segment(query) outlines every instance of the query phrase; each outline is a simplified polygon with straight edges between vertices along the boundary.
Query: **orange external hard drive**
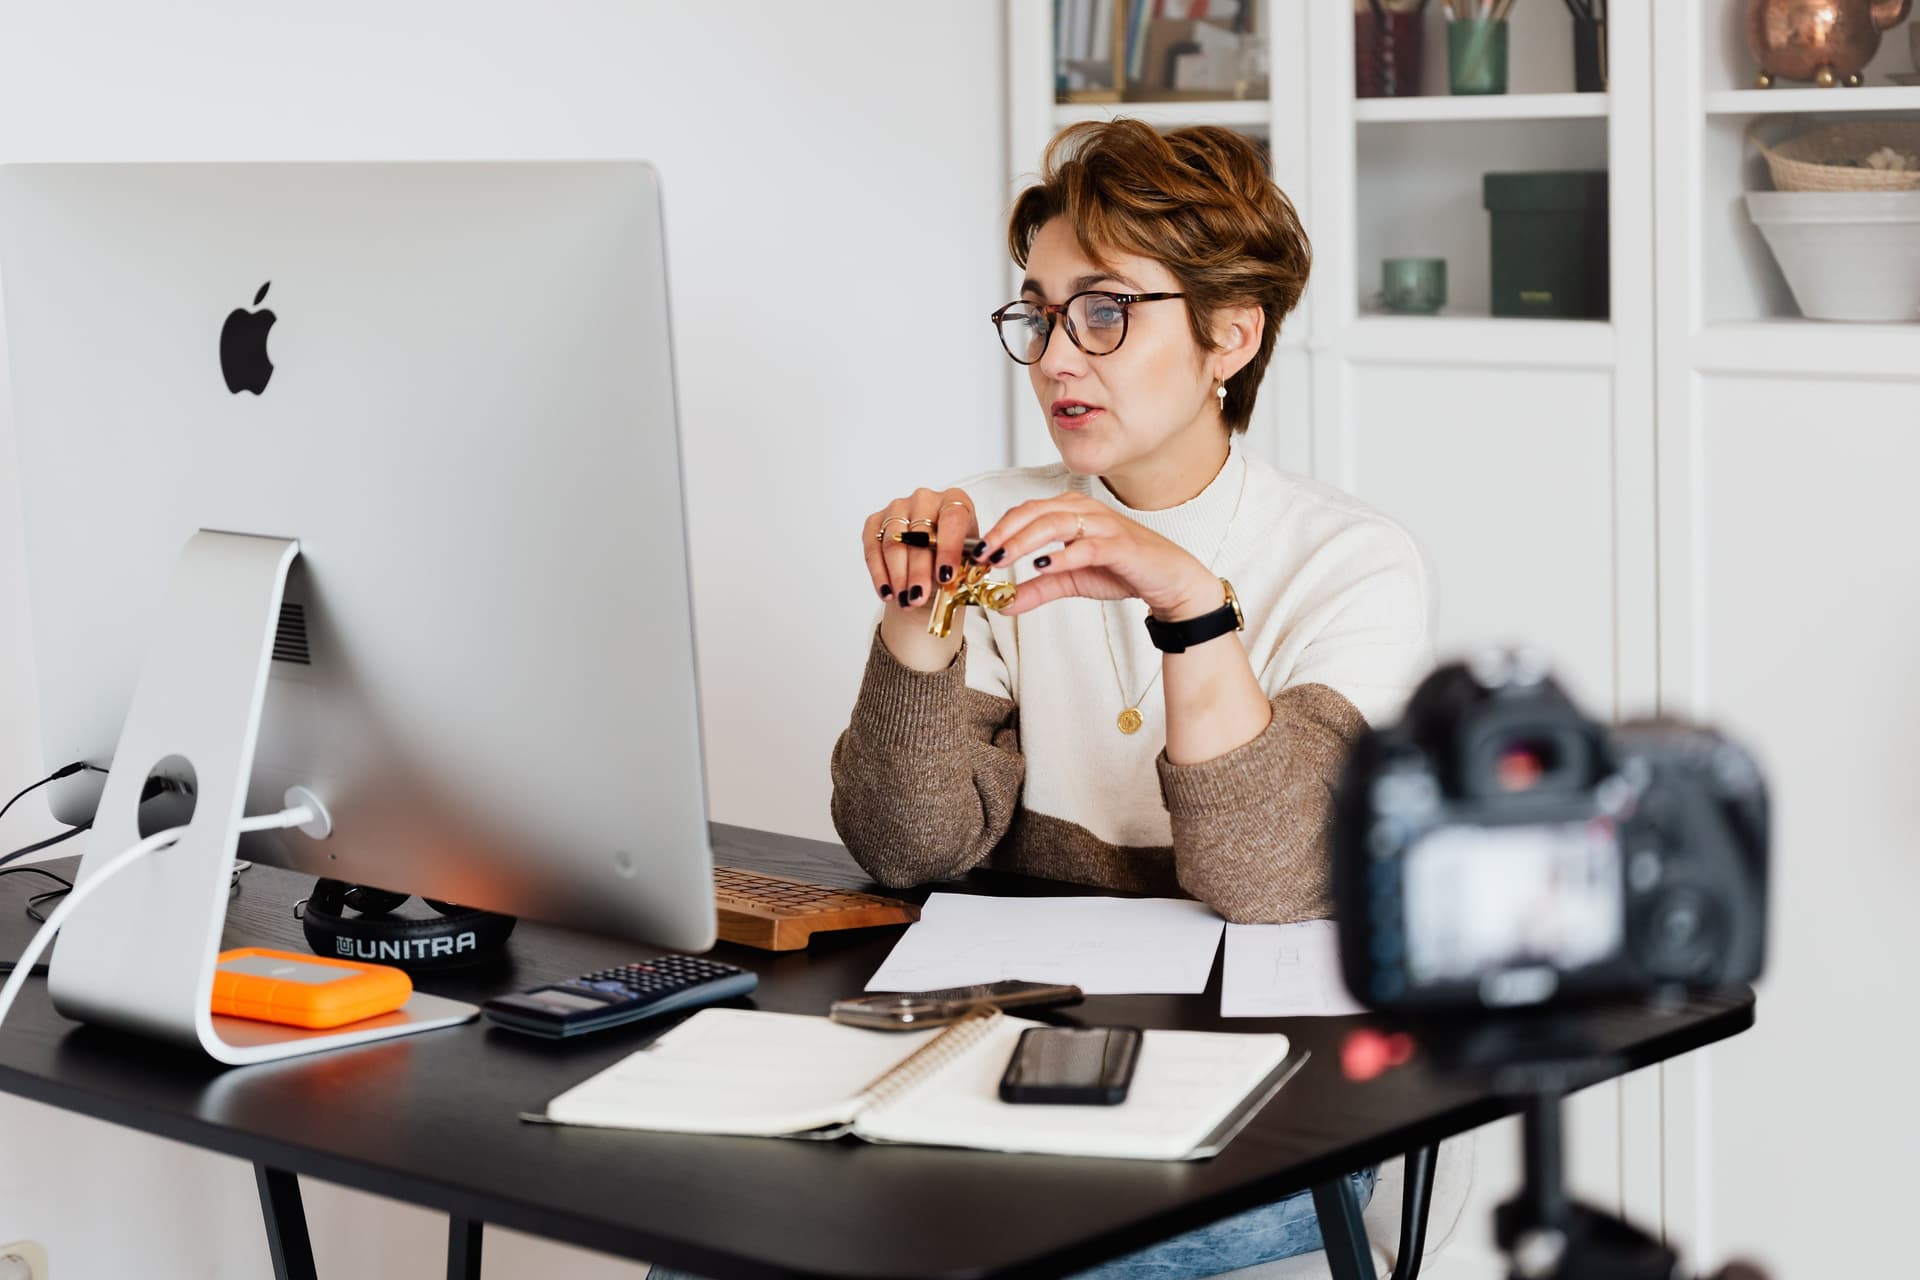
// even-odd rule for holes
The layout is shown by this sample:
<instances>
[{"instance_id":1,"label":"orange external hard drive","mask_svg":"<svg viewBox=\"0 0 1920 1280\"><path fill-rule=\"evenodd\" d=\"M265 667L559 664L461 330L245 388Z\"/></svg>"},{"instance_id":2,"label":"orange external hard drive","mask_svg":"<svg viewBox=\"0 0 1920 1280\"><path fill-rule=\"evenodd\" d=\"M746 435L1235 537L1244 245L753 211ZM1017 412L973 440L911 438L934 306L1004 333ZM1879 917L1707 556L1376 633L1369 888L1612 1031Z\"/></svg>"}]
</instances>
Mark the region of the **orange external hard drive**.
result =
<instances>
[{"instance_id":1,"label":"orange external hard drive","mask_svg":"<svg viewBox=\"0 0 1920 1280\"><path fill-rule=\"evenodd\" d=\"M244 948L223 952L217 958L212 997L212 1013L315 1029L338 1027L392 1011L405 1004L413 992L409 976L395 967L338 960L265 948Z\"/></svg>"}]
</instances>

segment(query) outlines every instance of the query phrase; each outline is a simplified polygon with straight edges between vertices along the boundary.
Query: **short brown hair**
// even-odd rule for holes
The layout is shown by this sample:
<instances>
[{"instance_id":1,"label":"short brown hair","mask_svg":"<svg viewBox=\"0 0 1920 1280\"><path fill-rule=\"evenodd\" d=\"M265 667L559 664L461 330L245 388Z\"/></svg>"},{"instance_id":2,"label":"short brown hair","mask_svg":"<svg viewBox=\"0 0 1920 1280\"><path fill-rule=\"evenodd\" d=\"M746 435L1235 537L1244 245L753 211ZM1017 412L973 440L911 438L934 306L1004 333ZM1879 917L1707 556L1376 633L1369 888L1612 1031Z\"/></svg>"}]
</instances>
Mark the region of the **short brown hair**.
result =
<instances>
[{"instance_id":1,"label":"short brown hair","mask_svg":"<svg viewBox=\"0 0 1920 1280\"><path fill-rule=\"evenodd\" d=\"M1249 138L1222 126L1188 126L1163 134L1137 119L1071 124L1053 137L1044 154L1039 184L1022 191L1012 208L1008 242L1014 261L1024 269L1035 235L1054 216L1066 215L1083 252L1096 264L1106 266L1105 252L1125 252L1163 262L1181 283L1194 337L1203 350L1215 349L1210 332L1214 313L1222 307L1258 305L1267 319L1256 356L1229 380L1222 413L1231 432L1244 431L1284 318L1298 303L1309 275L1312 251L1294 206L1271 178L1261 152Z\"/></svg>"}]
</instances>

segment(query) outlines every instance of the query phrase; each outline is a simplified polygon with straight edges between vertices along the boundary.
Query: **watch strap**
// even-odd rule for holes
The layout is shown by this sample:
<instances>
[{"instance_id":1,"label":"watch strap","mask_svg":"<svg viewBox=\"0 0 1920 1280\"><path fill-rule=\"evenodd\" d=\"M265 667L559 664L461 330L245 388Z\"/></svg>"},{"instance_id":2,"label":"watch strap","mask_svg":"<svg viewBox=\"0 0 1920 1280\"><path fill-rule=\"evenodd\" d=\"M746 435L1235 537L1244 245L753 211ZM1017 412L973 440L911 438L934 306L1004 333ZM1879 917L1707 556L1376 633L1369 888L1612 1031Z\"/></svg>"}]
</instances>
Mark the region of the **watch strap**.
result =
<instances>
[{"instance_id":1,"label":"watch strap","mask_svg":"<svg viewBox=\"0 0 1920 1280\"><path fill-rule=\"evenodd\" d=\"M1229 581L1223 577L1220 581L1225 594L1224 603L1217 609L1190 619L1176 622L1161 621L1148 614L1146 625L1152 643L1163 652L1179 653L1228 633L1244 629L1244 620L1237 598Z\"/></svg>"}]
</instances>

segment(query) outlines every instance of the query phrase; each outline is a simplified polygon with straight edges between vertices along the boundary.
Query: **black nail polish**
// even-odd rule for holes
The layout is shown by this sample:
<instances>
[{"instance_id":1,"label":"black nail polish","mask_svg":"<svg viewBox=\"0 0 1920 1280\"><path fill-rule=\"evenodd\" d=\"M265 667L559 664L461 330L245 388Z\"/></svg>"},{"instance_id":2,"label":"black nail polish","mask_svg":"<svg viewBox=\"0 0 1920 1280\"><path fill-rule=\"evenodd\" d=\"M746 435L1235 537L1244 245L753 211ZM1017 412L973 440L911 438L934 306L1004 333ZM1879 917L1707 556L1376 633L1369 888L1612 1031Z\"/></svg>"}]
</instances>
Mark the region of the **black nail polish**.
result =
<instances>
[{"instance_id":1,"label":"black nail polish","mask_svg":"<svg viewBox=\"0 0 1920 1280\"><path fill-rule=\"evenodd\" d=\"M1034 564L1034 569L1044 569L1051 563L1051 556L1041 556L1035 559Z\"/></svg>"},{"instance_id":2,"label":"black nail polish","mask_svg":"<svg viewBox=\"0 0 1920 1280\"><path fill-rule=\"evenodd\" d=\"M938 575L940 580L943 584L949 582L953 575L953 570L952 566L943 564L939 568Z\"/></svg>"},{"instance_id":3,"label":"black nail polish","mask_svg":"<svg viewBox=\"0 0 1920 1280\"><path fill-rule=\"evenodd\" d=\"M899 606L904 609L909 608L911 600L909 591L902 590L898 595L897 599Z\"/></svg>"},{"instance_id":4,"label":"black nail polish","mask_svg":"<svg viewBox=\"0 0 1920 1280\"><path fill-rule=\"evenodd\" d=\"M890 584L882 584L878 590L879 596L884 600L889 598L893 594L893 590Z\"/></svg>"},{"instance_id":5,"label":"black nail polish","mask_svg":"<svg viewBox=\"0 0 1920 1280\"><path fill-rule=\"evenodd\" d=\"M989 562L997 564L1002 560L1007 550L1003 547L994 551L989 558Z\"/></svg>"},{"instance_id":6,"label":"black nail polish","mask_svg":"<svg viewBox=\"0 0 1920 1280\"><path fill-rule=\"evenodd\" d=\"M911 588L910 595L910 599L915 602L919 601L924 595L924 588L916 584Z\"/></svg>"},{"instance_id":7,"label":"black nail polish","mask_svg":"<svg viewBox=\"0 0 1920 1280\"><path fill-rule=\"evenodd\" d=\"M988 545L983 542L976 547L972 553L972 557L976 562L987 558L989 550Z\"/></svg>"}]
</instances>

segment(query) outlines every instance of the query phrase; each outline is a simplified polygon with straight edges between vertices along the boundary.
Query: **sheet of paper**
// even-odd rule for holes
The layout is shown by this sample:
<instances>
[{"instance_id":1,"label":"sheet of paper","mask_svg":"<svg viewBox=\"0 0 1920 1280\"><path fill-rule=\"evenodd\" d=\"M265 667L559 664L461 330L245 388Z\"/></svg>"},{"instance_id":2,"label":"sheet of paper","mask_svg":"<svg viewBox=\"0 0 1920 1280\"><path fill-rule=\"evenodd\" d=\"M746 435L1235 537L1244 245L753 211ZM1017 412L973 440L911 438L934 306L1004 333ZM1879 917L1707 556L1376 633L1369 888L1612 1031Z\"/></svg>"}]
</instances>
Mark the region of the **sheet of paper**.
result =
<instances>
[{"instance_id":1,"label":"sheet of paper","mask_svg":"<svg viewBox=\"0 0 1920 1280\"><path fill-rule=\"evenodd\" d=\"M1227 925L1221 1011L1222 1017L1338 1016L1365 1012L1347 991L1340 973L1336 924L1324 920L1282 925Z\"/></svg>"},{"instance_id":2,"label":"sheet of paper","mask_svg":"<svg viewBox=\"0 0 1920 1280\"><path fill-rule=\"evenodd\" d=\"M1189 900L1094 897L1004 898L935 892L866 987L870 991L918 991L1015 979L1076 984L1089 994L1195 994L1205 990L1224 922L1205 905Z\"/></svg>"}]
</instances>

